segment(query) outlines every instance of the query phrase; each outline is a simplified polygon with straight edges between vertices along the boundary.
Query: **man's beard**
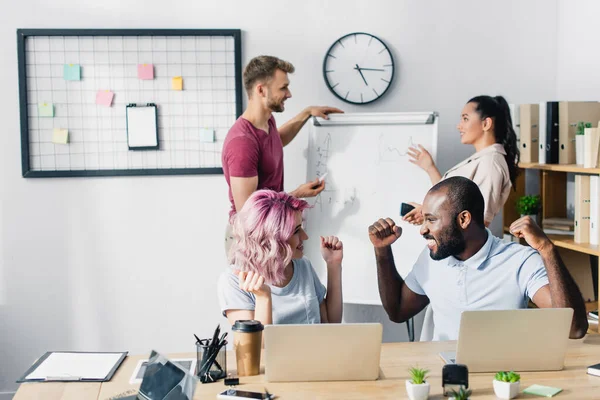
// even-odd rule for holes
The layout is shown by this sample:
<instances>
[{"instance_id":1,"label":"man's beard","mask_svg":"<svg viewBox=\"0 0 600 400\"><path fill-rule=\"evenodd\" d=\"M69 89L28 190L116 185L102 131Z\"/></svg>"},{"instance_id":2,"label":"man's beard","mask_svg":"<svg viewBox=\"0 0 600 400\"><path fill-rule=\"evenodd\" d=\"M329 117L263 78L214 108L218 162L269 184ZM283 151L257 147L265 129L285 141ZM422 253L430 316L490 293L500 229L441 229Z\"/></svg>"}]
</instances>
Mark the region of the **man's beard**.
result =
<instances>
[{"instance_id":1,"label":"man's beard","mask_svg":"<svg viewBox=\"0 0 600 400\"><path fill-rule=\"evenodd\" d=\"M440 234L439 240L437 240L431 235L424 235L424 239L432 239L436 240L437 247L437 252L430 251L430 256L432 259L437 261L442 260L448 257L457 255L463 252L466 246L466 241L465 241L461 231L458 226L456 220L454 220L450 228L446 231Z\"/></svg>"},{"instance_id":2,"label":"man's beard","mask_svg":"<svg viewBox=\"0 0 600 400\"><path fill-rule=\"evenodd\" d=\"M267 98L267 105L269 109L273 112L283 112L284 110L284 104L283 100L279 102L276 102L269 98Z\"/></svg>"}]
</instances>

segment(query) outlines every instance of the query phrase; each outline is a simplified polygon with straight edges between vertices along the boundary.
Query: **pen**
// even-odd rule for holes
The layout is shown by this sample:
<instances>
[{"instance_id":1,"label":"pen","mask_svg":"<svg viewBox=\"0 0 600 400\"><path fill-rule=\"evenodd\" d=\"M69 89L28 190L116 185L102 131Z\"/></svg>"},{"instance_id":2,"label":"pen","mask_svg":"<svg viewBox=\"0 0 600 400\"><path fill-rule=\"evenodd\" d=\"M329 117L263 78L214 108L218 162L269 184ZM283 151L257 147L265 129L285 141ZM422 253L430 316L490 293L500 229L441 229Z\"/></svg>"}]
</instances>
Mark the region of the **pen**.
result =
<instances>
[{"instance_id":1,"label":"pen","mask_svg":"<svg viewBox=\"0 0 600 400\"><path fill-rule=\"evenodd\" d=\"M194 334L193 334L196 339L197 339L197 343L200 343L201 345L202 341L202 340L198 338L198 336Z\"/></svg>"},{"instance_id":2,"label":"pen","mask_svg":"<svg viewBox=\"0 0 600 400\"><path fill-rule=\"evenodd\" d=\"M212 347L216 346L217 343L216 343L219 337L220 329L220 325L219 323L215 331L211 342L210 345Z\"/></svg>"},{"instance_id":3,"label":"pen","mask_svg":"<svg viewBox=\"0 0 600 400\"><path fill-rule=\"evenodd\" d=\"M220 338L218 344L219 348L222 347L224 340L227 337L228 333L229 332L224 332Z\"/></svg>"}]
</instances>

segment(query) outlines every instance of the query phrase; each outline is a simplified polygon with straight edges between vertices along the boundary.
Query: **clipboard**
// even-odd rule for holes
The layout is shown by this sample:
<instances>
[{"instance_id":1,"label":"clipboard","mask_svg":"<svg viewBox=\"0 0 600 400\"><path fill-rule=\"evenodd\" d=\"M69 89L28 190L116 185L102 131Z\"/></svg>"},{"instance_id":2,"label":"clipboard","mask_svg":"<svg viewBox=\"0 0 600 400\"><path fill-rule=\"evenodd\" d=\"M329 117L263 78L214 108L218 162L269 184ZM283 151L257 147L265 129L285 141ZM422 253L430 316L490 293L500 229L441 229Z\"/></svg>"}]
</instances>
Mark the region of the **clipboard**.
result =
<instances>
[{"instance_id":1,"label":"clipboard","mask_svg":"<svg viewBox=\"0 0 600 400\"><path fill-rule=\"evenodd\" d=\"M148 103L144 105L129 104L126 107L127 141L129 150L154 150L159 149L157 112L157 106L153 103Z\"/></svg>"},{"instance_id":2,"label":"clipboard","mask_svg":"<svg viewBox=\"0 0 600 400\"><path fill-rule=\"evenodd\" d=\"M51 351L46 353L41 357L16 381L17 383L30 382L102 382L109 381L114 375L116 371L120 366L129 352L90 352L62 351L53 352ZM118 358L106 375L101 378L69 375L57 376L47 376L44 378L26 378L39 368L52 354L78 354L101 355L118 355Z\"/></svg>"}]
</instances>

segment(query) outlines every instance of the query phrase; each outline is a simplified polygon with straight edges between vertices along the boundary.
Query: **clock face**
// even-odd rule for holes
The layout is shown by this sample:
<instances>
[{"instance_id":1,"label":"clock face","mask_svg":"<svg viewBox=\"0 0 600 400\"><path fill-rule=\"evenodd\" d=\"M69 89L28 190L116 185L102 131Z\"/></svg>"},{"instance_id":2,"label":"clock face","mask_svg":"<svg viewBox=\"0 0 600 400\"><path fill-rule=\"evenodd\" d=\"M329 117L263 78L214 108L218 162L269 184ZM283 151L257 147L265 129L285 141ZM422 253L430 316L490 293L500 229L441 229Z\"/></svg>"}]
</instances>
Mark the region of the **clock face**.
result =
<instances>
[{"instance_id":1,"label":"clock face","mask_svg":"<svg viewBox=\"0 0 600 400\"><path fill-rule=\"evenodd\" d=\"M372 102L380 98L390 87L394 74L394 64L392 56L388 48L381 40L374 36L366 33L351 33L337 40L329 49L324 59L323 70L325 81L329 89L341 100L354 104L364 104Z\"/></svg>"}]
</instances>

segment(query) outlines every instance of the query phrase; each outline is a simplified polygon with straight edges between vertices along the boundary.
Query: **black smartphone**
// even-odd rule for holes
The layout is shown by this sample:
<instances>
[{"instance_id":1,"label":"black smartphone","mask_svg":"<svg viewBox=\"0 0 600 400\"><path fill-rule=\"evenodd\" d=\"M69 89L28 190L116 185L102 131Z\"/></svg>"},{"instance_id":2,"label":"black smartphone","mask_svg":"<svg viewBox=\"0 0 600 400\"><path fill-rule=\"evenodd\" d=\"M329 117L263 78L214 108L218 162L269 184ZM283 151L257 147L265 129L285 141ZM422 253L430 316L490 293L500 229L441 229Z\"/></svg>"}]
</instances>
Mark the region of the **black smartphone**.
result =
<instances>
[{"instance_id":1,"label":"black smartphone","mask_svg":"<svg viewBox=\"0 0 600 400\"><path fill-rule=\"evenodd\" d=\"M414 209L415 207L409 204L405 203L401 203L400 211L400 215L403 217L404 216Z\"/></svg>"}]
</instances>

